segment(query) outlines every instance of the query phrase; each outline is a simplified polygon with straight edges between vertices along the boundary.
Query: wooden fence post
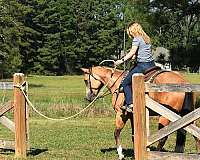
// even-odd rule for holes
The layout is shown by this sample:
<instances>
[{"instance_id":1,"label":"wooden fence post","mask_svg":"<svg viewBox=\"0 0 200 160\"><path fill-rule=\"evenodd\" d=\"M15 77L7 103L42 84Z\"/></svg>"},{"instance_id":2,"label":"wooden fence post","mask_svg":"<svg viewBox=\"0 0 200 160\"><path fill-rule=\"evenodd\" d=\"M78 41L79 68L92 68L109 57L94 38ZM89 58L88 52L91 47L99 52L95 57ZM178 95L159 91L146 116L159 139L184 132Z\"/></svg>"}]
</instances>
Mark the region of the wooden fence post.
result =
<instances>
[{"instance_id":1,"label":"wooden fence post","mask_svg":"<svg viewBox=\"0 0 200 160\"><path fill-rule=\"evenodd\" d=\"M132 80L133 88L132 86L133 96L133 110L134 116L133 120L134 126L134 150L135 160L147 160L147 151L146 146L147 142L146 125L146 120L145 97L145 89L144 78L143 74L134 74Z\"/></svg>"},{"instance_id":2,"label":"wooden fence post","mask_svg":"<svg viewBox=\"0 0 200 160\"><path fill-rule=\"evenodd\" d=\"M15 87L14 88L14 110L15 128L15 156L17 157L26 158L26 102L24 97L23 94L19 88ZM20 73L15 73L13 79L14 85L22 85L23 81L24 83L25 77L24 79L24 74Z\"/></svg>"}]
</instances>

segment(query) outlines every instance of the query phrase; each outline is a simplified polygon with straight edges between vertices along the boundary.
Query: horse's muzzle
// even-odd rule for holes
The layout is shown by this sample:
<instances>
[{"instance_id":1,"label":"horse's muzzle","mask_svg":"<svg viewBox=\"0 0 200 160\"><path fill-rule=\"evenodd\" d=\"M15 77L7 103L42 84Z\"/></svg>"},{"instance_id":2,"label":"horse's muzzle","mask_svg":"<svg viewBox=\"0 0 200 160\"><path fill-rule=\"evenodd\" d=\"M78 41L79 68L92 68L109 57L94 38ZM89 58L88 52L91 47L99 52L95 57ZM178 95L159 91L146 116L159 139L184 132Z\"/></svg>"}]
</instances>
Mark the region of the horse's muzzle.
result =
<instances>
[{"instance_id":1,"label":"horse's muzzle","mask_svg":"<svg viewBox=\"0 0 200 160\"><path fill-rule=\"evenodd\" d=\"M84 98L90 102L94 100L96 96L94 93L89 93L85 95L87 96Z\"/></svg>"}]
</instances>

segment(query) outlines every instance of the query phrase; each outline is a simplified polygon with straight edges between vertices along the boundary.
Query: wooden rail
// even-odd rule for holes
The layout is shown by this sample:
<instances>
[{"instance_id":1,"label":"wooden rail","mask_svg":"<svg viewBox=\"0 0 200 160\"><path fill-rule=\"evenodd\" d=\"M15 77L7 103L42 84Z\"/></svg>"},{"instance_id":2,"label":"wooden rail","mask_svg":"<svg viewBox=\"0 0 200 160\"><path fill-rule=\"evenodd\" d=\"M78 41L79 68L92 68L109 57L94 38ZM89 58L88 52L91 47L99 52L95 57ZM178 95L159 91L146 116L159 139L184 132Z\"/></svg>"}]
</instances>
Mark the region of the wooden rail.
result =
<instances>
[{"instance_id":1,"label":"wooden rail","mask_svg":"<svg viewBox=\"0 0 200 160\"><path fill-rule=\"evenodd\" d=\"M159 84L149 83L145 83L145 91L148 92L199 92L200 90L200 85L198 84Z\"/></svg>"},{"instance_id":2,"label":"wooden rail","mask_svg":"<svg viewBox=\"0 0 200 160\"><path fill-rule=\"evenodd\" d=\"M177 159L191 160L200 159L200 155L194 154L185 154L154 152L147 152L147 147L153 143L174 132L181 128L185 129L187 131L196 137L200 139L200 129L195 125L190 123L200 118L200 108L199 108L188 114L182 117L180 116L156 102L146 95L144 94L147 92L187 92L200 91L200 85L194 84L196 85L182 84L154 84L144 83L144 74L134 74L133 79L132 77L133 89L132 87L133 92L134 118L134 150L135 160L148 160L153 159L159 160L163 159L168 160L168 159L179 160ZM148 123L149 119L148 115L148 111L146 107L154 111L163 116L171 121L169 125L161 129L156 133L152 135L149 135L149 125Z\"/></svg>"},{"instance_id":3,"label":"wooden rail","mask_svg":"<svg viewBox=\"0 0 200 160\"><path fill-rule=\"evenodd\" d=\"M12 90L13 88L13 82L0 82L0 89Z\"/></svg>"}]
</instances>

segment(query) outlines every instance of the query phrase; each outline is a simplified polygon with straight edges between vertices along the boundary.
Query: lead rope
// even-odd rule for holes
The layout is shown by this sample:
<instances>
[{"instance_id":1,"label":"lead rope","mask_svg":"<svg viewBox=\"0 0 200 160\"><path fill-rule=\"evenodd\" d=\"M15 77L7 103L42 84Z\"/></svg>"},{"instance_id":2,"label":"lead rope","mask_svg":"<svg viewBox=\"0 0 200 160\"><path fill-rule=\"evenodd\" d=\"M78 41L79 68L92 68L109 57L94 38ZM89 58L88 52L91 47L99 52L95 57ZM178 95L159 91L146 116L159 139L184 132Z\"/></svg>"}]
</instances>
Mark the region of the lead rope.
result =
<instances>
[{"instance_id":1,"label":"lead rope","mask_svg":"<svg viewBox=\"0 0 200 160\"><path fill-rule=\"evenodd\" d=\"M52 118L45 115L36 109L36 108L31 102L25 93L22 85L14 85L14 87L19 88L24 96L29 106L31 106L34 111L44 118L49 119L47 120L60 121L67 120L75 117L82 113L84 111L92 105L99 97L102 92L105 88L106 87L105 85L96 97L95 97L93 101L88 104L88 106L87 106L77 113L71 116L63 118ZM24 83L26 83L25 81Z\"/></svg>"},{"instance_id":2,"label":"lead rope","mask_svg":"<svg viewBox=\"0 0 200 160\"><path fill-rule=\"evenodd\" d=\"M56 121L60 121L67 120L73 118L74 118L83 112L93 104L98 98L104 94L103 91L106 88L110 81L112 77L111 77L107 83L103 87L97 95L92 102L90 102L87 106L77 113L71 116L63 118L52 118L47 116L43 114L39 111L36 108L31 102L28 97L24 91L24 84L28 84L27 83L25 80L22 84L23 85L14 85L14 87L19 88L24 96L29 106L31 106L34 111L44 118L48 119L49 120ZM114 67L116 68L114 68L112 73L114 73L114 70L115 72L117 66Z\"/></svg>"}]
</instances>

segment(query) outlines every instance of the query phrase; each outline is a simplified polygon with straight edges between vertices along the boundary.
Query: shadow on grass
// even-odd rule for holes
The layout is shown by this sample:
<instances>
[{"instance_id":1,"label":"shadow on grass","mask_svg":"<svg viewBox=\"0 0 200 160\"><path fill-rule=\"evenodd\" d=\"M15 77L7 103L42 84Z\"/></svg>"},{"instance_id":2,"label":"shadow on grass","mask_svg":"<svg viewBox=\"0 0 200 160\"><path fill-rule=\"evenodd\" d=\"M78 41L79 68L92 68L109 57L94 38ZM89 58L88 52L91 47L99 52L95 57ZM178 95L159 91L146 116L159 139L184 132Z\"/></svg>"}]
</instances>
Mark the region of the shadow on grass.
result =
<instances>
[{"instance_id":1,"label":"shadow on grass","mask_svg":"<svg viewBox=\"0 0 200 160\"><path fill-rule=\"evenodd\" d=\"M34 156L38 155L44 152L48 151L48 149L42 149L32 148L29 150L27 155Z\"/></svg>"},{"instance_id":2,"label":"shadow on grass","mask_svg":"<svg viewBox=\"0 0 200 160\"><path fill-rule=\"evenodd\" d=\"M159 152L155 146L150 146L149 149L150 147L150 151L158 151ZM172 152L173 154L173 151L169 151L163 148L160 152L170 152L168 153Z\"/></svg>"},{"instance_id":3,"label":"shadow on grass","mask_svg":"<svg viewBox=\"0 0 200 160\"><path fill-rule=\"evenodd\" d=\"M101 149L101 152L105 154L107 152L112 152L118 150L115 148L110 148L106 149Z\"/></svg>"},{"instance_id":4,"label":"shadow on grass","mask_svg":"<svg viewBox=\"0 0 200 160\"><path fill-rule=\"evenodd\" d=\"M5 155L11 155L15 153L15 150L13 149L0 149L0 154Z\"/></svg>"},{"instance_id":5,"label":"shadow on grass","mask_svg":"<svg viewBox=\"0 0 200 160\"><path fill-rule=\"evenodd\" d=\"M31 148L31 149L27 151L27 156L35 156L47 151L49 150L47 149L41 149ZM5 155L11 155L15 154L15 150L13 149L0 149L0 154Z\"/></svg>"},{"instance_id":6,"label":"shadow on grass","mask_svg":"<svg viewBox=\"0 0 200 160\"><path fill-rule=\"evenodd\" d=\"M42 84L29 84L29 87L32 88L37 88L44 87L44 85Z\"/></svg>"},{"instance_id":7,"label":"shadow on grass","mask_svg":"<svg viewBox=\"0 0 200 160\"><path fill-rule=\"evenodd\" d=\"M123 149L123 153L125 157L133 157L134 154L133 149ZM117 155L117 148L109 148L107 149L101 149L101 152L105 154L107 152L114 152L115 151Z\"/></svg>"},{"instance_id":8,"label":"shadow on grass","mask_svg":"<svg viewBox=\"0 0 200 160\"><path fill-rule=\"evenodd\" d=\"M132 148L128 148L128 149L123 148L123 153L125 157L133 157L134 156L134 152ZM109 148L107 149L101 149L101 152L105 154L107 152L116 152L117 155L117 148ZM152 146L150 148L151 151L157 151L156 147ZM171 151L163 150L161 151L164 152L169 152Z\"/></svg>"}]
</instances>

